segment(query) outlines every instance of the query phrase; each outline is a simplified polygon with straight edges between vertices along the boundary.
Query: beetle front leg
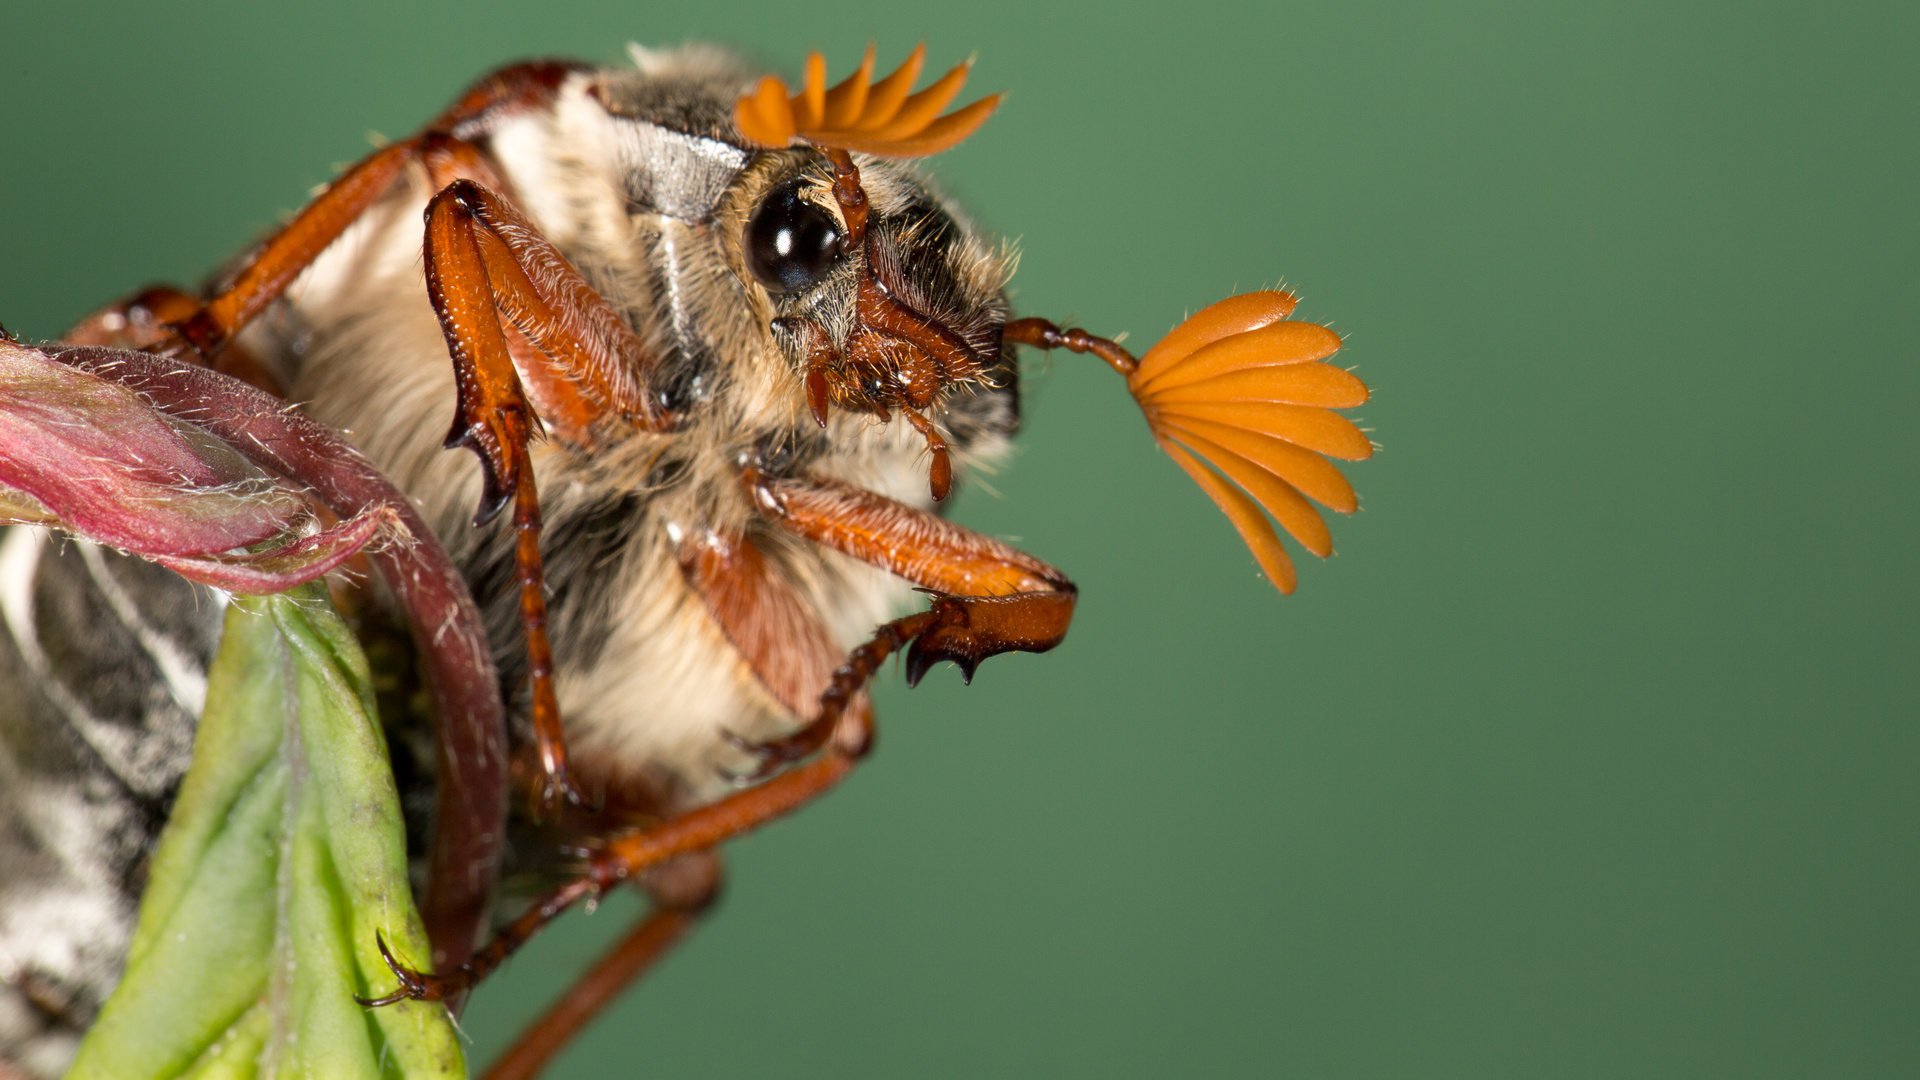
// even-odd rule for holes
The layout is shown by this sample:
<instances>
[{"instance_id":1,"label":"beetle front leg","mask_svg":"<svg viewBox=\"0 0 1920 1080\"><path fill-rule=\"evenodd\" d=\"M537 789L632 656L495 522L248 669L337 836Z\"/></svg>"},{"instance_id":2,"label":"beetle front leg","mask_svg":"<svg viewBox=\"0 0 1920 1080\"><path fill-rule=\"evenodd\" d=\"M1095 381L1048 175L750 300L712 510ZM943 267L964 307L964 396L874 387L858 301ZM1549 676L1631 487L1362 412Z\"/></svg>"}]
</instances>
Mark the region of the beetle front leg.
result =
<instances>
[{"instance_id":1,"label":"beetle front leg","mask_svg":"<svg viewBox=\"0 0 1920 1080\"><path fill-rule=\"evenodd\" d=\"M673 420L656 406L640 382L648 367L645 350L633 333L554 248L501 197L469 179L452 182L428 204L425 255L428 292L443 329L455 370L459 401L447 446L467 446L481 457L486 486L476 525L493 518L511 497L521 620L528 651L537 776L533 776L535 809L550 813L560 801L582 802L568 775L563 727L554 686L539 535L542 523L529 445L538 430L555 431L584 444L599 421L617 418L637 427L665 430ZM509 346L502 315L536 348L515 350ZM533 385L543 407L537 415L526 390Z\"/></svg>"},{"instance_id":2,"label":"beetle front leg","mask_svg":"<svg viewBox=\"0 0 1920 1080\"><path fill-rule=\"evenodd\" d=\"M906 656L906 677L911 687L938 661L953 660L969 683L980 661L1007 651L1045 652L1062 641L1072 618L1078 591L1068 577L1044 562L999 541L977 534L945 519L854 486L831 481L771 480L748 468L741 476L758 506L783 529L915 582L933 594L928 625L917 634ZM834 733L823 717L788 737L756 747L769 768L806 757L819 750Z\"/></svg>"},{"instance_id":3,"label":"beetle front leg","mask_svg":"<svg viewBox=\"0 0 1920 1080\"><path fill-rule=\"evenodd\" d=\"M372 1005L405 1000L441 1000L467 992L561 912L672 858L707 849L794 811L837 785L872 747L875 723L860 694L884 660L906 649L910 679L942 659L955 660L968 674L985 657L1008 651L1046 651L1065 637L1077 590L1064 574L1027 554L934 516L861 489L831 482L767 481L750 471L743 475L760 505L786 529L936 590L931 609L884 624L832 673L820 698L817 718L789 741L819 754L763 783L659 825L610 837L588 856L582 875L546 896L460 968L443 975L414 972L388 957L401 986ZM691 576L701 581L696 551ZM716 582L739 574L712 574Z\"/></svg>"},{"instance_id":4,"label":"beetle front leg","mask_svg":"<svg viewBox=\"0 0 1920 1080\"><path fill-rule=\"evenodd\" d=\"M854 486L828 480L769 480L750 471L742 475L761 509L785 530L905 578L932 592L935 624L915 640L907 658L907 678L911 686L937 661L954 660L968 681L980 661L1007 651L1045 652L1065 637L1078 590L1066 575L1035 557L937 516Z\"/></svg>"}]
</instances>

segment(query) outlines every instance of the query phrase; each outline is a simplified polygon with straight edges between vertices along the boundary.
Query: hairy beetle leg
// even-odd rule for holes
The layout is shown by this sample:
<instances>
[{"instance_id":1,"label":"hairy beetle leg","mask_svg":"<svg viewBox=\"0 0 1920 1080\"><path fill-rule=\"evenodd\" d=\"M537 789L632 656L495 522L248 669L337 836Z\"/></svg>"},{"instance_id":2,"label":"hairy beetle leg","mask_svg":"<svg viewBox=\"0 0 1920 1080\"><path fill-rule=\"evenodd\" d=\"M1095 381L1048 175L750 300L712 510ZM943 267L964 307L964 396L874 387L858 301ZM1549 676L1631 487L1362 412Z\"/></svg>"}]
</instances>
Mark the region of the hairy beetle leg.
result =
<instances>
[{"instance_id":1,"label":"hairy beetle leg","mask_svg":"<svg viewBox=\"0 0 1920 1080\"><path fill-rule=\"evenodd\" d=\"M827 481L768 481L751 469L741 477L780 526L932 589L932 608L885 624L831 672L814 721L791 739L793 748L820 740L818 756L771 779L657 826L621 833L590 846L582 876L553 891L508 926L463 966L442 976L395 968L401 987L377 1001L440 1000L463 993L482 980L547 923L570 907L676 857L703 851L797 809L837 785L872 747L875 728L863 690L885 660L905 649L910 683L939 660L953 660L968 677L985 657L1008 651L1045 651L1062 640L1073 613L1076 591L1064 574L1014 548L877 494ZM752 610L785 597L753 545L709 537L682 550L682 567L716 613ZM763 655L749 646L742 650L752 659ZM729 633L745 635L745 623L739 623Z\"/></svg>"},{"instance_id":2,"label":"hairy beetle leg","mask_svg":"<svg viewBox=\"0 0 1920 1080\"><path fill-rule=\"evenodd\" d=\"M744 470L741 479L754 494L754 501L784 529L899 575L922 586L932 599L932 622L915 636L906 657L907 681L914 686L932 665L943 660L954 661L967 681L984 658L1006 651L1046 651L1063 639L1074 610L1076 592L1070 580L1040 560L940 518L870 492L829 481L770 480L753 470ZM824 716L789 736L759 744L729 734L730 743L759 760L758 768L737 778L742 784L757 781L821 749L834 732ZM741 649L760 671L766 663L754 649Z\"/></svg>"},{"instance_id":3,"label":"hairy beetle leg","mask_svg":"<svg viewBox=\"0 0 1920 1080\"><path fill-rule=\"evenodd\" d=\"M465 445L481 457L486 483L477 525L513 501L516 575L529 664L535 742L528 759L531 802L538 816L552 816L562 803L585 804L570 779L548 636L544 570L539 544L541 516L529 446L537 431L551 432L573 445L591 445L593 428L609 417L646 430L666 430L675 422L644 389L644 375L650 366L644 345L616 313L506 199L471 179L455 179L429 202L426 214L425 265L429 296L442 325L456 374L458 405L448 446Z\"/></svg>"},{"instance_id":4,"label":"hairy beetle leg","mask_svg":"<svg viewBox=\"0 0 1920 1080\"><path fill-rule=\"evenodd\" d=\"M856 487L830 480L768 479L747 471L741 478L755 493L755 501L784 530L898 575L924 588L932 597L931 624L917 635L906 658L908 685L914 685L934 663L951 659L969 681L979 661L1006 651L1044 652L1064 638L1078 593L1070 579L1046 563L997 540L980 535L930 513Z\"/></svg>"},{"instance_id":5,"label":"hairy beetle leg","mask_svg":"<svg viewBox=\"0 0 1920 1080\"><path fill-rule=\"evenodd\" d=\"M244 357L222 360L235 336L284 293L313 262L397 183L411 164L424 165L433 181L466 196L466 218L479 219L470 262L505 279L501 295L456 287L457 303L471 310L477 301L498 300L515 323L544 328L561 321L588 333L545 335L568 348L554 354L573 360L600 347L588 362L571 365L605 390L593 404L631 419L660 422L651 404L632 382L608 376L637 341L584 341L619 321L601 317L605 305L531 228L517 246L499 239L499 223L526 224L482 183L500 189L499 171L478 144L502 119L550 104L563 81L584 68L568 62L537 61L502 68L479 82L418 134L375 151L349 169L256 252L225 289L204 304L173 288L150 290L84 321L74 332L75 343L89 342L102 334L136 332L142 336L136 347L201 358L260 386L258 366ZM534 756L545 777L534 794L537 805L552 811L561 800L580 802L567 779L558 708L549 685L550 655L544 658L544 597L537 545L516 559L535 687L535 725L540 744ZM537 422L515 385L520 415L486 425L486 434L509 437L496 442L487 463L497 511L511 494L516 498L517 555L526 551L538 532L537 502L508 481ZM546 421L563 425L596 417L565 379L530 374L537 403L549 409ZM559 271L541 278L555 296L520 287L527 277L516 262ZM469 384L463 371L461 418L471 421ZM538 353L524 338L515 337L516 354ZM487 313L497 338L505 338L489 303ZM428 262L433 262L433 228L429 223ZM463 349L454 343L457 371ZM473 423L455 435L472 436ZM143 314L150 326L133 326ZM518 455L509 444L518 433Z\"/></svg>"}]
</instances>

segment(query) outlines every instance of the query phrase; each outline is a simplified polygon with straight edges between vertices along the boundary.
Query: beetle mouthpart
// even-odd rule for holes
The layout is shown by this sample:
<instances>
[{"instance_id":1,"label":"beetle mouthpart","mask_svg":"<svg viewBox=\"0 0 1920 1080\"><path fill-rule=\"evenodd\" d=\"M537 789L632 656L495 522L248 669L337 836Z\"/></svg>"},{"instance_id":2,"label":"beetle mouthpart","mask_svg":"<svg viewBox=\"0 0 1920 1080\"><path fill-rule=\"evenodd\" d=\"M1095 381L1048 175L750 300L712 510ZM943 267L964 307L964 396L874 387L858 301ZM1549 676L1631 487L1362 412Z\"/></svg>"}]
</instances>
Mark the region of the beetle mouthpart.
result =
<instances>
[{"instance_id":1,"label":"beetle mouthpart","mask_svg":"<svg viewBox=\"0 0 1920 1080\"><path fill-rule=\"evenodd\" d=\"M932 498L937 502L945 500L950 493L952 484L952 466L947 443L932 421L919 412L911 409L902 409L903 414L912 426L925 438L931 457L929 480Z\"/></svg>"},{"instance_id":2,"label":"beetle mouthpart","mask_svg":"<svg viewBox=\"0 0 1920 1080\"><path fill-rule=\"evenodd\" d=\"M818 426L823 429L827 427L830 393L826 369L822 364L816 363L809 366L805 379L805 388L810 411Z\"/></svg>"},{"instance_id":3,"label":"beetle mouthpart","mask_svg":"<svg viewBox=\"0 0 1920 1080\"><path fill-rule=\"evenodd\" d=\"M830 406L833 396L830 375L841 360L840 354L827 333L815 320L802 317L786 317L774 320L774 326L805 338L806 345L806 368L803 380L807 402L813 419L823 429L827 426Z\"/></svg>"}]
</instances>

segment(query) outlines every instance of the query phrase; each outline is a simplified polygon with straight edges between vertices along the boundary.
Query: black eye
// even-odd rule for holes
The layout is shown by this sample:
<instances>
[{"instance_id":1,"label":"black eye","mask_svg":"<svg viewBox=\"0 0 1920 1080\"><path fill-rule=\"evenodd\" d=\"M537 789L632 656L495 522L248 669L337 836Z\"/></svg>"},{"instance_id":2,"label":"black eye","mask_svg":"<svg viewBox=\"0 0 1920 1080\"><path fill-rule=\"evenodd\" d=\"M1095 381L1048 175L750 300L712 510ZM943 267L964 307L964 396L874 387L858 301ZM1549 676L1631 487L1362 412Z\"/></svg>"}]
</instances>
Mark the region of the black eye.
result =
<instances>
[{"instance_id":1,"label":"black eye","mask_svg":"<svg viewBox=\"0 0 1920 1080\"><path fill-rule=\"evenodd\" d=\"M835 219L825 210L802 199L798 180L775 189L753 214L745 233L745 258L750 271L766 288L778 292L796 292L821 282L839 254L841 231Z\"/></svg>"}]
</instances>

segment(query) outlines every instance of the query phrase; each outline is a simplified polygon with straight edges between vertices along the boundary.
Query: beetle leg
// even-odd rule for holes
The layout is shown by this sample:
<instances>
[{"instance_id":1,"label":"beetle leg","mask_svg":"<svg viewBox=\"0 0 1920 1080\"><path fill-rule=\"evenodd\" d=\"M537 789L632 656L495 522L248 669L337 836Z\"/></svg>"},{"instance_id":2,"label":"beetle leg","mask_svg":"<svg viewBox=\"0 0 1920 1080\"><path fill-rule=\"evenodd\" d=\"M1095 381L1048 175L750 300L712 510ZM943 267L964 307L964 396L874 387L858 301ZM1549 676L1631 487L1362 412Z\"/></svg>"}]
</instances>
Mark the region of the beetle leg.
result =
<instances>
[{"instance_id":1,"label":"beetle leg","mask_svg":"<svg viewBox=\"0 0 1920 1080\"><path fill-rule=\"evenodd\" d=\"M581 67L565 62L537 61L502 68L475 85L416 136L384 147L352 166L261 247L219 295L172 325L179 338L172 352L188 346L207 357L217 357L239 331L280 296L309 265L391 187L408 163L419 159L433 137L470 144L485 137L502 119L550 103L562 82Z\"/></svg>"},{"instance_id":2,"label":"beetle leg","mask_svg":"<svg viewBox=\"0 0 1920 1080\"><path fill-rule=\"evenodd\" d=\"M443 1000L466 992L492 972L548 922L583 899L596 896L674 857L701 851L790 813L837 785L871 748L874 731L871 712L847 707L886 659L938 624L938 613L928 610L884 624L835 671L820 699L819 723L826 723L834 733L819 756L754 788L736 793L660 825L611 836L590 854L583 874L547 895L456 970L443 975L412 971L381 948L400 985L392 994L362 1002L373 1007L405 1000Z\"/></svg>"},{"instance_id":3,"label":"beetle leg","mask_svg":"<svg viewBox=\"0 0 1920 1080\"><path fill-rule=\"evenodd\" d=\"M644 883L654 908L582 976L493 1063L481 1080L527 1080L538 1075L558 1052L620 994L691 931L719 894L723 874L719 857L710 851L683 856L654 868Z\"/></svg>"},{"instance_id":4,"label":"beetle leg","mask_svg":"<svg viewBox=\"0 0 1920 1080\"><path fill-rule=\"evenodd\" d=\"M433 208L429 211L427 253L429 286L453 351L462 404L454 436L482 451L490 494L482 516L496 514L510 493L515 501L516 567L532 688L537 772L533 802L548 813L562 800L580 801L569 778L547 634L543 570L538 545L541 520L527 446L536 421L514 375L515 359L531 372L533 350L518 332L510 344L492 310L488 271L508 279L504 292L510 300L539 292L524 288L516 251L501 260L483 239L439 245L440 263L452 259L457 268L437 274ZM566 63L536 62L504 68L479 82L416 136L376 151L344 173L255 254L222 293L184 313L174 301L166 316L171 337L141 345L220 358L236 334L283 293L308 266L390 188L410 163L421 162L436 185L483 191L474 181L502 185L489 156L475 144L505 117L549 103L561 83L579 67ZM571 435L591 417L566 379L531 376L550 421ZM514 322L555 323L552 305L524 304ZM552 250L528 228L535 259ZM509 210L496 216L519 226L525 223ZM505 205L488 191L480 203ZM440 230L444 234L463 231L457 222ZM591 302L571 295L575 309ZM485 408L486 424L472 421Z\"/></svg>"},{"instance_id":5,"label":"beetle leg","mask_svg":"<svg viewBox=\"0 0 1920 1080\"><path fill-rule=\"evenodd\" d=\"M1040 560L929 514L863 490L831 482L767 481L749 469L743 475L761 506L787 530L936 590L931 609L886 623L830 675L816 719L791 740L819 740L819 755L753 788L732 795L657 826L616 834L590 853L583 875L549 894L458 969L442 976L415 972L388 958L400 985L395 992L368 1004L386 1004L401 1000L440 1000L467 992L562 911L678 855L705 850L799 808L838 784L871 748L874 734L872 712L850 707L884 660L905 648L910 682L939 660L952 659L969 675L983 658L1005 651L1046 651L1061 640L1071 618L1076 592L1069 578Z\"/></svg>"},{"instance_id":6,"label":"beetle leg","mask_svg":"<svg viewBox=\"0 0 1920 1080\"><path fill-rule=\"evenodd\" d=\"M618 315L506 200L469 179L459 179L440 192L428 205L425 258L428 293L443 327L455 369L459 400L448 446L466 445L481 457L486 486L476 525L490 519L512 498L516 572L529 659L537 766L535 806L545 813L560 800L581 801L568 776L561 719L554 689L539 534L542 522L528 445L543 422L579 441L601 420L617 417L633 425L663 431L672 421L641 388L647 364L643 345ZM537 349L515 355L506 337L502 315ZM545 407L537 416L525 390L532 384Z\"/></svg>"},{"instance_id":7,"label":"beetle leg","mask_svg":"<svg viewBox=\"0 0 1920 1080\"><path fill-rule=\"evenodd\" d=\"M852 486L832 482L768 481L749 470L742 475L759 505L785 529L916 582L932 592L934 623L915 638L907 658L907 680L913 686L935 662L953 659L968 681L981 659L1006 651L1046 652L1063 638L1074 609L1076 589L1064 574L1031 556L933 515ZM793 734L768 743L740 745L762 757L762 769L746 779L761 779L777 767L815 754L834 733L825 715Z\"/></svg>"},{"instance_id":8,"label":"beetle leg","mask_svg":"<svg viewBox=\"0 0 1920 1080\"><path fill-rule=\"evenodd\" d=\"M93 312L61 337L63 344L139 350L153 349L175 339L171 324L191 316L202 307L202 302L191 294L171 286L157 284ZM213 359L210 366L276 396L285 396L278 378L249 351L233 345ZM185 359L205 359L194 353Z\"/></svg>"},{"instance_id":9,"label":"beetle leg","mask_svg":"<svg viewBox=\"0 0 1920 1080\"><path fill-rule=\"evenodd\" d=\"M913 685L939 660L954 660L967 680L982 659L1006 651L1046 652L1064 637L1074 609L1076 589L1066 575L1028 554L928 513L850 485L824 480L768 480L748 471L742 478L753 490L756 502L783 529L910 580L932 592L936 624L916 638L906 659L908 685Z\"/></svg>"},{"instance_id":10,"label":"beetle leg","mask_svg":"<svg viewBox=\"0 0 1920 1080\"><path fill-rule=\"evenodd\" d=\"M622 318L503 196L467 177L453 181L430 202L427 212L428 285L459 368L462 363L451 317L466 325L487 322L499 327L502 315L537 348L533 355L516 354L503 345L499 354L510 360L521 388L534 394L541 422L550 430L581 442L600 420L614 416L635 427L655 431L670 430L675 420L644 387L651 360L643 343ZM481 452L501 485L492 496L504 502L509 469L502 447L488 446L488 432L475 429L480 417L467 404L481 404L491 392L471 383L472 367L461 372L458 437L480 439ZM436 271L436 251L463 248L457 260ZM450 316L443 301L474 309Z\"/></svg>"}]
</instances>

